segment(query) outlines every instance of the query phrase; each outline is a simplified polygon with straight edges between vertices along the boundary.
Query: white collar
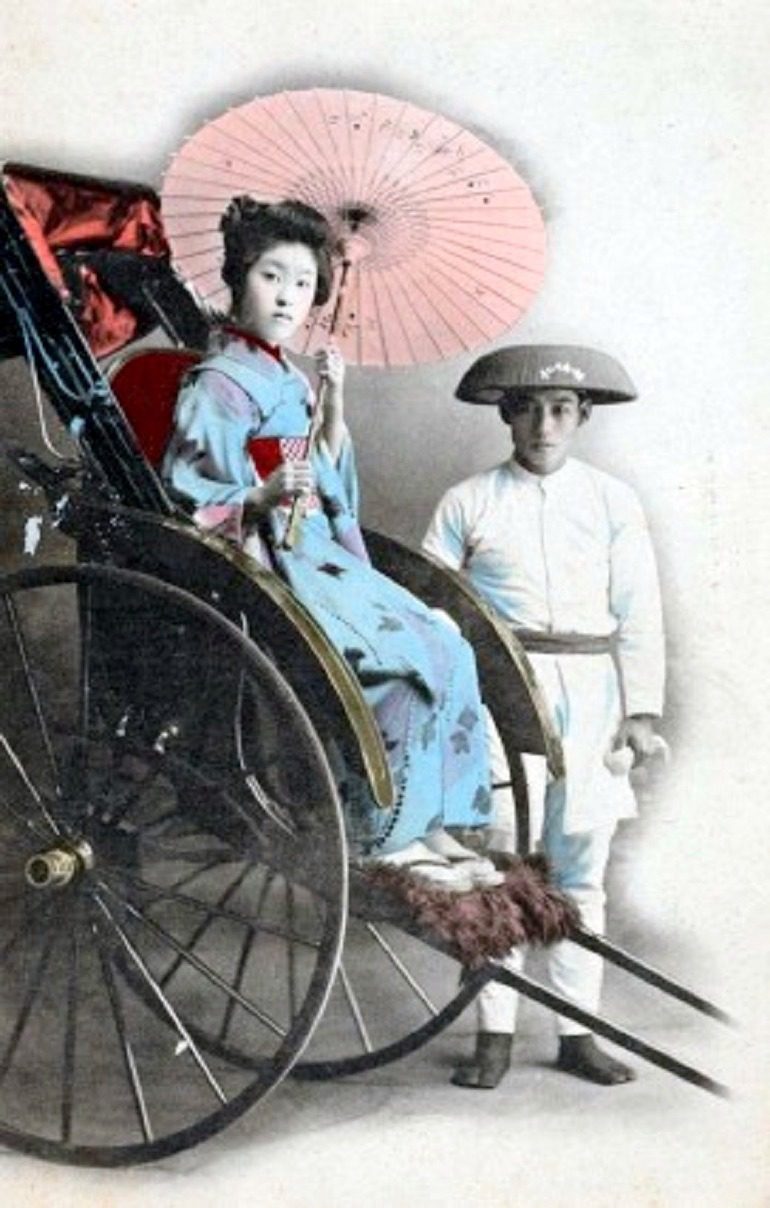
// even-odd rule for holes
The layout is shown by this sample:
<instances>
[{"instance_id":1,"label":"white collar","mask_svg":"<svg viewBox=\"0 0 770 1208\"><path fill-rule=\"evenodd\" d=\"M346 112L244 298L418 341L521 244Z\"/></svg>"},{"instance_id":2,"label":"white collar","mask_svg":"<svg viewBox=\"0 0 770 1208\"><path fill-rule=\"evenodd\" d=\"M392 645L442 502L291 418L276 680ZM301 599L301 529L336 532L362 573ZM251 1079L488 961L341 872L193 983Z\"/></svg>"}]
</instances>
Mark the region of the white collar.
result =
<instances>
[{"instance_id":1,"label":"white collar","mask_svg":"<svg viewBox=\"0 0 770 1208\"><path fill-rule=\"evenodd\" d=\"M578 463L568 457L560 468L547 475L537 474L531 471L517 461L513 452L507 464L514 478L519 481L532 487L536 487L544 493L548 493L553 490L558 490L563 486L567 486L572 480Z\"/></svg>"}]
</instances>

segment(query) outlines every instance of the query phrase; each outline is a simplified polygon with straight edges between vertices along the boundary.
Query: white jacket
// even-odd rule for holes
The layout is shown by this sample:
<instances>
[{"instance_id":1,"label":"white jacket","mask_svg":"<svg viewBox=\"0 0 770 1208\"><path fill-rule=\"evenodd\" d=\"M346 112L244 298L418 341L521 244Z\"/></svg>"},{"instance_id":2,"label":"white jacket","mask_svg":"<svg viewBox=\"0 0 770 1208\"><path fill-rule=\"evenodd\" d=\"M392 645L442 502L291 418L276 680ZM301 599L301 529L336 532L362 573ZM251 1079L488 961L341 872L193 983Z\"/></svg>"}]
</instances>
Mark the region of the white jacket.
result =
<instances>
[{"instance_id":1,"label":"white jacket","mask_svg":"<svg viewBox=\"0 0 770 1208\"><path fill-rule=\"evenodd\" d=\"M481 594L514 627L546 632L614 635L618 667L609 655L530 655L563 742L567 772L567 829L579 830L636 812L628 778L611 775L603 761L622 716L640 713L659 715L663 707L664 649L660 597L654 555L641 505L632 489L606 473L571 458L553 475L536 476L512 459L457 484L441 499L423 543L425 550L453 568L464 570Z\"/></svg>"}]
</instances>

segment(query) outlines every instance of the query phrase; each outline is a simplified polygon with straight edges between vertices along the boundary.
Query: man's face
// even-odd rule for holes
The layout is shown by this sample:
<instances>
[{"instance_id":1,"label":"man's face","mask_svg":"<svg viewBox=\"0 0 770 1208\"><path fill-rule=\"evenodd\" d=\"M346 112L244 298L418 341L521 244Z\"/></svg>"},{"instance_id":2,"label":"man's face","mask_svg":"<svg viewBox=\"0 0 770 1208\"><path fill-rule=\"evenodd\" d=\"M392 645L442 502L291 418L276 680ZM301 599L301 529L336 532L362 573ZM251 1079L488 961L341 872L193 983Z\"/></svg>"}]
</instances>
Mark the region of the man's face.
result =
<instances>
[{"instance_id":1,"label":"man's face","mask_svg":"<svg viewBox=\"0 0 770 1208\"><path fill-rule=\"evenodd\" d=\"M255 335L269 343L279 345L290 338L303 324L313 304L317 281L317 264L312 251L301 243L279 243L265 251L249 270L238 314L239 321Z\"/></svg>"},{"instance_id":2,"label":"man's face","mask_svg":"<svg viewBox=\"0 0 770 1208\"><path fill-rule=\"evenodd\" d=\"M547 475L557 470L564 464L586 410L585 403L582 411L578 393L570 389L549 388L529 391L504 404L505 412L510 422L517 461L534 474Z\"/></svg>"}]
</instances>

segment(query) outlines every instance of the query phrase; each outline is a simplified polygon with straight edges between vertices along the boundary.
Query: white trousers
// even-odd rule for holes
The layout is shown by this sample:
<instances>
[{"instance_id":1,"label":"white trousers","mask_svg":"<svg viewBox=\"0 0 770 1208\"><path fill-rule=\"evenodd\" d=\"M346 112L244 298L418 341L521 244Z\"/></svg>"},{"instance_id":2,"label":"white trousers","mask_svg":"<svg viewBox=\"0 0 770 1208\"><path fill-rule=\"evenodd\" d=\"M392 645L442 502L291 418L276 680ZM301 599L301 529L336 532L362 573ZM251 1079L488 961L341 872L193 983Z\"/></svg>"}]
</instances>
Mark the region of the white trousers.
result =
<instances>
[{"instance_id":1,"label":"white trousers","mask_svg":"<svg viewBox=\"0 0 770 1208\"><path fill-rule=\"evenodd\" d=\"M535 825L539 825L540 840L538 847L548 857L554 883L577 904L585 927L601 934L604 930L605 902L604 881L616 820L582 832L565 834L564 829L565 793L563 780L545 783L545 762L540 758L524 756ZM572 1003L594 1013L599 1009L603 969L601 958L564 940L549 949L548 972L552 987ZM515 1031L519 994L506 986L490 981L476 999L479 1030L511 1033ZM502 789L496 795L495 826L510 832L512 802ZM500 763L502 749L495 733L489 733L493 781L504 779L507 766ZM522 971L526 951L517 947L499 962L514 972ZM585 1026L559 1016L557 1024L559 1035L577 1035L590 1031ZM539 819L537 806L540 801L543 805Z\"/></svg>"}]
</instances>

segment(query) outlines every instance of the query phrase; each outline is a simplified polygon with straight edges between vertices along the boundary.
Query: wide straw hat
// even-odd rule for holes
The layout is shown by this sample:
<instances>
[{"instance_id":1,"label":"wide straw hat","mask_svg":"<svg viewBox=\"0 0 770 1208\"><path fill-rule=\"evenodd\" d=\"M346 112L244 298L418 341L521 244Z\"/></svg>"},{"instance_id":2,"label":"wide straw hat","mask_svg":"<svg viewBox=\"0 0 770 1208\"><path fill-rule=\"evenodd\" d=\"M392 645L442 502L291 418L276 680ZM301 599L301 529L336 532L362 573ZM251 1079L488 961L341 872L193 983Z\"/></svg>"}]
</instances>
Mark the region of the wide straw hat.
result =
<instances>
[{"instance_id":1,"label":"wide straw hat","mask_svg":"<svg viewBox=\"0 0 770 1208\"><path fill-rule=\"evenodd\" d=\"M456 391L456 398L466 402L495 405L520 392L548 388L567 388L588 396L594 403L605 404L631 401L637 397L636 389L625 370L614 358L599 350L573 345L537 344L504 347L479 358L464 375Z\"/></svg>"}]
</instances>

